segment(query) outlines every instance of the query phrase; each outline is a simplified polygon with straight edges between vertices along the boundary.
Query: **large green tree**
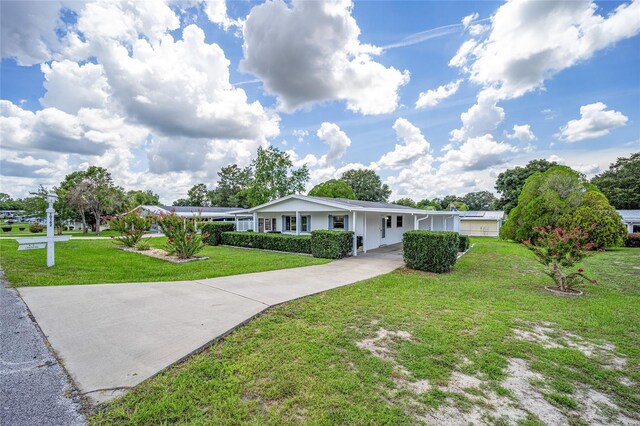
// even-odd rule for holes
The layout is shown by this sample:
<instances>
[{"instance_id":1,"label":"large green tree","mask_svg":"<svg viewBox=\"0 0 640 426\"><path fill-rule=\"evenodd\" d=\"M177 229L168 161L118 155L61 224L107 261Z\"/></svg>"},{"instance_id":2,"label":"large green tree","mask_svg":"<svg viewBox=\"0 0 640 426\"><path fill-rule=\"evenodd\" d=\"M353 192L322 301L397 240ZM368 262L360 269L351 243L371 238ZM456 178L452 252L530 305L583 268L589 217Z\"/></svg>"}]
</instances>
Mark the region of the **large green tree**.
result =
<instances>
[{"instance_id":1,"label":"large green tree","mask_svg":"<svg viewBox=\"0 0 640 426\"><path fill-rule=\"evenodd\" d=\"M0 210L24 210L24 202L18 199L14 199L8 194L4 193L0 193Z\"/></svg>"},{"instance_id":2,"label":"large green tree","mask_svg":"<svg viewBox=\"0 0 640 426\"><path fill-rule=\"evenodd\" d=\"M472 192L468 193L462 197L462 202L467 205L469 210L477 211L488 210L492 210L497 200L497 199L491 192L487 191L481 191L477 192Z\"/></svg>"},{"instance_id":3,"label":"large green tree","mask_svg":"<svg viewBox=\"0 0 640 426\"><path fill-rule=\"evenodd\" d=\"M356 199L365 201L384 202L388 202L389 198L391 194L391 190L387 184L383 184L379 176L373 170L365 169L358 169L356 170L350 170L346 172L341 176L341 180L345 182L353 189Z\"/></svg>"},{"instance_id":4,"label":"large green tree","mask_svg":"<svg viewBox=\"0 0 640 426\"><path fill-rule=\"evenodd\" d=\"M144 190L129 190L126 195L126 199L127 209L130 210L138 206L143 205L160 205L159 195L150 190L142 191Z\"/></svg>"},{"instance_id":5,"label":"large green tree","mask_svg":"<svg viewBox=\"0 0 640 426\"><path fill-rule=\"evenodd\" d=\"M297 169L293 169L293 164L288 154L274 147L263 148L261 146L258 150L256 159L252 162L253 178L249 186L246 191L247 201L252 206L259 205L275 199L289 195L303 192L309 179L309 171L307 167L303 166Z\"/></svg>"},{"instance_id":6,"label":"large green tree","mask_svg":"<svg viewBox=\"0 0 640 426\"><path fill-rule=\"evenodd\" d=\"M211 206L211 201L208 188L205 183L200 183L193 186L189 189L187 194L188 198L188 206L207 207Z\"/></svg>"},{"instance_id":7,"label":"large green tree","mask_svg":"<svg viewBox=\"0 0 640 426\"><path fill-rule=\"evenodd\" d=\"M413 207L415 208L417 204L413 199L407 197L405 198L401 198L393 202L393 204L400 205L408 207Z\"/></svg>"},{"instance_id":8,"label":"large green tree","mask_svg":"<svg viewBox=\"0 0 640 426\"><path fill-rule=\"evenodd\" d=\"M332 179L318 184L312 188L308 195L312 196L327 197L332 198L355 199L356 197L352 188L343 180Z\"/></svg>"},{"instance_id":9,"label":"large green tree","mask_svg":"<svg viewBox=\"0 0 640 426\"><path fill-rule=\"evenodd\" d=\"M496 190L501 195L500 199L496 202L495 209L504 210L507 215L518 203L518 198L528 177L537 172L543 172L556 165L556 162L550 162L544 159L531 160L525 167L517 167L505 171L499 174L495 186Z\"/></svg>"},{"instance_id":10,"label":"large green tree","mask_svg":"<svg viewBox=\"0 0 640 426\"><path fill-rule=\"evenodd\" d=\"M554 166L542 173L536 172L527 179L519 197L517 206L512 209L505 224L501 229L501 237L521 241L530 239L537 234L533 227L558 226L571 229L577 226L591 234L590 240L599 247L609 247L619 245L626 233L620 217L610 205L603 194L593 185L586 182L583 175L565 166ZM590 228L595 224L595 230Z\"/></svg>"},{"instance_id":11,"label":"large green tree","mask_svg":"<svg viewBox=\"0 0 640 426\"><path fill-rule=\"evenodd\" d=\"M216 189L210 192L210 196L213 205L223 207L248 207L248 202L246 198L246 192L252 181L253 177L253 173L250 167L241 168L235 164L233 164L223 168L217 173L219 178Z\"/></svg>"},{"instance_id":12,"label":"large green tree","mask_svg":"<svg viewBox=\"0 0 640 426\"><path fill-rule=\"evenodd\" d=\"M610 204L614 206L618 209L640 209L640 152L632 154L629 158L618 158L616 162L611 164L608 170L594 177L591 182L599 188L607 198Z\"/></svg>"}]
</instances>

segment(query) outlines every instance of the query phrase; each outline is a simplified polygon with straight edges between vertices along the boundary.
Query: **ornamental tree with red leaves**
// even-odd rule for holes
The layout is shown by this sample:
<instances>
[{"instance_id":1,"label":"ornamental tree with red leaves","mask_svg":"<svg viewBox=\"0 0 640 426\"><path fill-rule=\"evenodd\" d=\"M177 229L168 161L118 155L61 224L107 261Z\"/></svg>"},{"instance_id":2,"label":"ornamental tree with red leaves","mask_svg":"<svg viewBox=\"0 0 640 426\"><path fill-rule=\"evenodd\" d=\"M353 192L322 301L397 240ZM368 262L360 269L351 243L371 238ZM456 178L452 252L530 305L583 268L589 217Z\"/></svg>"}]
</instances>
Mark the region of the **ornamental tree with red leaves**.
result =
<instances>
[{"instance_id":1,"label":"ornamental tree with red leaves","mask_svg":"<svg viewBox=\"0 0 640 426\"><path fill-rule=\"evenodd\" d=\"M594 243L590 241L590 231L596 228L594 224L586 230L575 227L571 229L565 229L558 227L534 227L535 235L534 240L530 239L522 241L536 256L537 260L548 268L544 273L551 277L560 291L569 292L578 284L583 284L587 281L596 285L597 281L586 277L582 268L575 270L571 269L576 263L597 251Z\"/></svg>"},{"instance_id":2,"label":"ornamental tree with red leaves","mask_svg":"<svg viewBox=\"0 0 640 426\"><path fill-rule=\"evenodd\" d=\"M174 211L170 214L161 214L156 217L155 220L165 235L168 239L164 247L169 254L175 255L181 259L187 259L193 257L204 248L206 238L208 234L198 234L198 228L197 224L200 217L197 215L191 218L186 218L177 216Z\"/></svg>"}]
</instances>

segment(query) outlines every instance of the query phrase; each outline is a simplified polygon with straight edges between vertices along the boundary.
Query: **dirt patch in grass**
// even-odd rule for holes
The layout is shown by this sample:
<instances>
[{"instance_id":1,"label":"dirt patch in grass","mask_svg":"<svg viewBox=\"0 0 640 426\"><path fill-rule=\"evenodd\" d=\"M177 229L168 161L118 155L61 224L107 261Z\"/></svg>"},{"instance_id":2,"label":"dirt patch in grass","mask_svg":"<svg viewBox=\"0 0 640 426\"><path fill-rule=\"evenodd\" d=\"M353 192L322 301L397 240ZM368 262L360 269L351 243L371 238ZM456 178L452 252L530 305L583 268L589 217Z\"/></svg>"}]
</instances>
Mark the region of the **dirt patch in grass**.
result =
<instances>
[{"instance_id":1,"label":"dirt patch in grass","mask_svg":"<svg viewBox=\"0 0 640 426\"><path fill-rule=\"evenodd\" d=\"M538 324L522 321L520 327L514 328L513 331L516 339L527 341L539 344L545 348L570 348L578 350L583 353L586 357L597 359L605 368L614 369L622 369L626 367L627 363L627 359L617 354L615 345L608 343L593 343L573 333L561 329L556 325L546 322Z\"/></svg>"},{"instance_id":2,"label":"dirt patch in grass","mask_svg":"<svg viewBox=\"0 0 640 426\"><path fill-rule=\"evenodd\" d=\"M606 395L585 385L576 386L562 382L554 383L540 373L532 370L526 360L518 358L509 358L505 371L506 377L500 382L493 382L454 370L446 384L436 384L426 380L415 380L407 369L397 361L393 345L414 338L406 331L390 331L379 327L374 337L357 342L358 347L393 365L394 369L392 378L397 387L408 395L407 408L417 420L430 424L464 425L473 424L515 424L542 423L548 425L573 425L578 424L601 425L640 425L640 422L623 414L618 406ZM609 362L606 366L625 365L624 358L615 355L615 345L607 343L594 344L575 334L559 330L550 323L532 324L522 322L522 328L513 329L515 338L539 344L546 348L571 348L579 350L588 357L601 357ZM434 409L423 403L430 399L440 400Z\"/></svg>"}]
</instances>

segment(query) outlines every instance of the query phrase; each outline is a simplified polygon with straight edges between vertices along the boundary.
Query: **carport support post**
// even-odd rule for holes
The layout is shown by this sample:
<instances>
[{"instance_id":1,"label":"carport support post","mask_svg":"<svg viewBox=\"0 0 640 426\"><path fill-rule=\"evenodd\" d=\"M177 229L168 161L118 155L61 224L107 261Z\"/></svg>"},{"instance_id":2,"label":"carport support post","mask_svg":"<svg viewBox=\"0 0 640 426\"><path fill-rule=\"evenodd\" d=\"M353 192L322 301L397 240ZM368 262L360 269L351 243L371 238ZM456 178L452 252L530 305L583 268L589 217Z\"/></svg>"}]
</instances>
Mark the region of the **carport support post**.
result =
<instances>
[{"instance_id":1,"label":"carport support post","mask_svg":"<svg viewBox=\"0 0 640 426\"><path fill-rule=\"evenodd\" d=\"M357 256L357 238L356 231L357 227L356 222L357 216L355 210L353 213L353 256Z\"/></svg>"},{"instance_id":2,"label":"carport support post","mask_svg":"<svg viewBox=\"0 0 640 426\"><path fill-rule=\"evenodd\" d=\"M253 215L253 228L254 232L258 232L258 217L257 212L254 212Z\"/></svg>"},{"instance_id":3,"label":"carport support post","mask_svg":"<svg viewBox=\"0 0 640 426\"><path fill-rule=\"evenodd\" d=\"M412 215L414 216L414 230L418 230L418 217L416 215Z\"/></svg>"},{"instance_id":4,"label":"carport support post","mask_svg":"<svg viewBox=\"0 0 640 426\"><path fill-rule=\"evenodd\" d=\"M300 233L301 224L300 221L300 212L298 211L296 211L296 235L299 235Z\"/></svg>"},{"instance_id":5,"label":"carport support post","mask_svg":"<svg viewBox=\"0 0 640 426\"><path fill-rule=\"evenodd\" d=\"M363 213L363 252L366 253L367 251L366 246L367 248L366 239L367 219L367 214L365 213Z\"/></svg>"}]
</instances>

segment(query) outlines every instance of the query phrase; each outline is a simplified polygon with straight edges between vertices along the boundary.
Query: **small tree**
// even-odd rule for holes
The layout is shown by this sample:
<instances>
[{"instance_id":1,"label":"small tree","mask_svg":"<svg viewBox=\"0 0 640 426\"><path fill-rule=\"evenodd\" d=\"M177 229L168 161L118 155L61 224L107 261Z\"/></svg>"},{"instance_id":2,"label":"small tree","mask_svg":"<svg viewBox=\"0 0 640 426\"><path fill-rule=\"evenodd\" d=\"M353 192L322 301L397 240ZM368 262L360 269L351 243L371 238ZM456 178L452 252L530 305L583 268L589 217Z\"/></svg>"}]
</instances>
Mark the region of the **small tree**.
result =
<instances>
[{"instance_id":1,"label":"small tree","mask_svg":"<svg viewBox=\"0 0 640 426\"><path fill-rule=\"evenodd\" d=\"M160 214L155 219L162 231L168 238L164 248L169 254L173 254L182 259L187 259L193 257L204 248L208 234L197 235L197 222L200 218L182 218L172 213L167 215Z\"/></svg>"},{"instance_id":2,"label":"small tree","mask_svg":"<svg viewBox=\"0 0 640 426\"><path fill-rule=\"evenodd\" d=\"M582 268L575 271L569 271L576 263L594 252L595 244L590 242L590 233L577 227L568 230L549 226L545 227L534 227L533 231L537 234L537 238L522 241L536 256L537 260L548 268L544 273L551 277L560 291L570 292L576 284L583 284L586 280L596 285L596 281L586 277ZM592 226L589 231L596 227Z\"/></svg>"},{"instance_id":3,"label":"small tree","mask_svg":"<svg viewBox=\"0 0 640 426\"><path fill-rule=\"evenodd\" d=\"M108 221L110 229L121 234L114 239L126 247L135 247L146 231L150 228L151 222L150 217L141 215L137 212L132 212L111 218Z\"/></svg>"}]
</instances>

